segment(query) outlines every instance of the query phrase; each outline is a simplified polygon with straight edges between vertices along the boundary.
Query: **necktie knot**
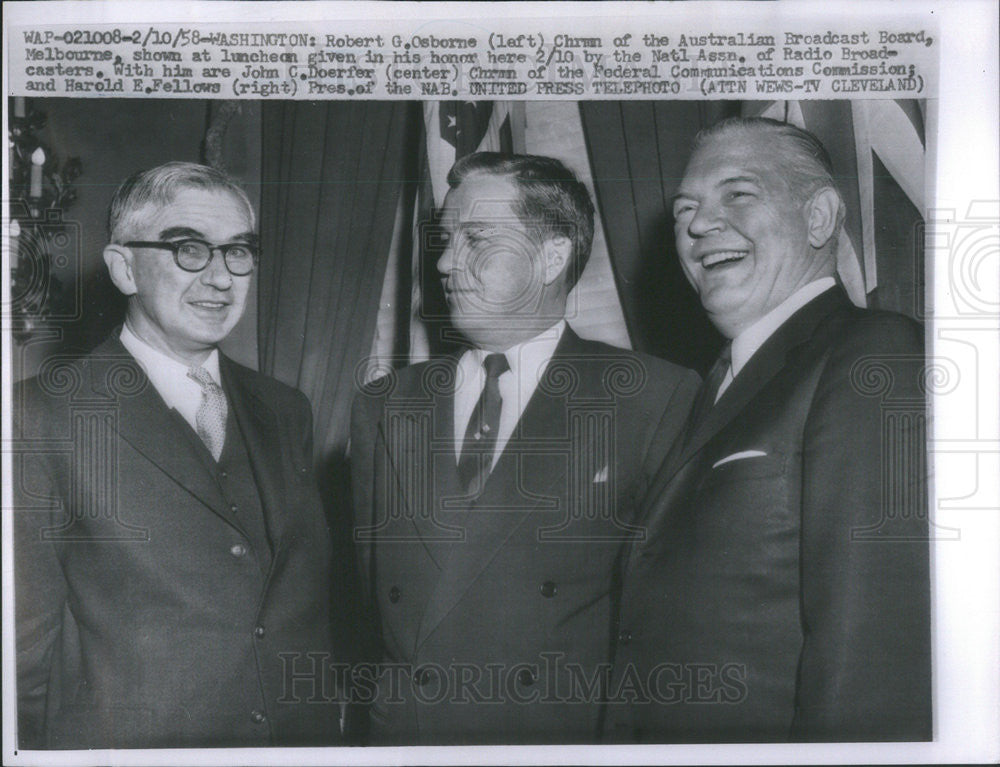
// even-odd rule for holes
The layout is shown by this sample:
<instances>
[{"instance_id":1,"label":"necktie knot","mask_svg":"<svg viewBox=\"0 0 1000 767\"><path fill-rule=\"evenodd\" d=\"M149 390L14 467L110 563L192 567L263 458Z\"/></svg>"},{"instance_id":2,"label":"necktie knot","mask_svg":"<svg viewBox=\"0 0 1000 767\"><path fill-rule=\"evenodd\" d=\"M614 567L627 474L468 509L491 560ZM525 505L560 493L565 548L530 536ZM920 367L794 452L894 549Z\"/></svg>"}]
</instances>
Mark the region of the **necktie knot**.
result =
<instances>
[{"instance_id":1,"label":"necktie knot","mask_svg":"<svg viewBox=\"0 0 1000 767\"><path fill-rule=\"evenodd\" d=\"M718 359L719 364L723 364L727 366L731 364L732 356L732 342L727 342L720 351Z\"/></svg>"},{"instance_id":2,"label":"necktie knot","mask_svg":"<svg viewBox=\"0 0 1000 767\"><path fill-rule=\"evenodd\" d=\"M203 389L207 388L218 387L218 385L207 370L203 367L199 366L193 366L187 370L187 376L198 383Z\"/></svg>"},{"instance_id":3,"label":"necktie knot","mask_svg":"<svg viewBox=\"0 0 1000 767\"><path fill-rule=\"evenodd\" d=\"M499 353L491 353L485 357L483 364L488 378L497 379L504 373L511 369L505 354Z\"/></svg>"}]
</instances>

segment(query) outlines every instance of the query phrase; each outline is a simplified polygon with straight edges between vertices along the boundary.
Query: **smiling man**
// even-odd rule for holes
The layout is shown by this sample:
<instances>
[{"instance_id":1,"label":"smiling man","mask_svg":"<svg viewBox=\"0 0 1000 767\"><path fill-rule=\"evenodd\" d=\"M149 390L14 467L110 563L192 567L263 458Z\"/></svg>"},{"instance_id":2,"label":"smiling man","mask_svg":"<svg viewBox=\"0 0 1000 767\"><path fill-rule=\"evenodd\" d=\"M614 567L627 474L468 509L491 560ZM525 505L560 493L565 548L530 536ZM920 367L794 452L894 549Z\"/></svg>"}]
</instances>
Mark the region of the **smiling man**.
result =
<instances>
[{"instance_id":1,"label":"smiling man","mask_svg":"<svg viewBox=\"0 0 1000 767\"><path fill-rule=\"evenodd\" d=\"M351 450L355 492L356 536L370 599L379 615L383 670L372 712L373 742L421 744L594 742L607 681L616 561L623 544L641 532L633 525L637 502L687 416L698 377L667 362L578 337L566 321L568 297L590 254L594 210L586 189L561 162L546 157L481 153L465 157L452 168L439 234L444 250L437 265L454 325L469 343L460 355L406 368L364 389L355 400Z\"/></svg>"},{"instance_id":2,"label":"smiling man","mask_svg":"<svg viewBox=\"0 0 1000 767\"><path fill-rule=\"evenodd\" d=\"M116 191L109 214L110 243L103 253L113 282L129 299L124 327L82 360L51 359L15 392L15 594L17 641L18 744L20 748L186 747L328 744L340 742L339 709L332 686L313 691L288 685L293 671L335 659L330 624L330 540L311 469L311 411L303 394L229 360L216 348L240 320L258 259L253 210L244 192L230 179L207 166L171 163L132 176Z\"/></svg>"},{"instance_id":3,"label":"smiling man","mask_svg":"<svg viewBox=\"0 0 1000 767\"><path fill-rule=\"evenodd\" d=\"M836 244L845 214L826 151L814 136L795 127L765 119L732 119L701 132L673 204L679 260L711 320L729 342L703 385L682 439L665 461L643 505L642 519L650 535L627 556L607 725L609 739L641 742L930 739L929 583L922 340L917 324L899 315L855 308L836 283Z\"/></svg>"}]
</instances>

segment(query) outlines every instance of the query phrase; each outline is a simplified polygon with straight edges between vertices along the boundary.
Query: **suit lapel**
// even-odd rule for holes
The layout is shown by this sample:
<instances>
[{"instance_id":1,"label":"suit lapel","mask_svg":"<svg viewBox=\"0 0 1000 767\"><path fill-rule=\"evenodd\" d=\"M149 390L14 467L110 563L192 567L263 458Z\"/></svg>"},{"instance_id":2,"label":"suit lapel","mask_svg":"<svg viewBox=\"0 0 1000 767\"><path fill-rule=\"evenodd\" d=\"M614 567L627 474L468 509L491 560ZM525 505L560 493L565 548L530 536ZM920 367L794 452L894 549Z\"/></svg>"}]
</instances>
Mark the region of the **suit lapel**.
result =
<instances>
[{"instance_id":1,"label":"suit lapel","mask_svg":"<svg viewBox=\"0 0 1000 767\"><path fill-rule=\"evenodd\" d=\"M382 471L376 471L376 482L389 481L386 490L392 497L383 498L386 521L373 520L373 524L382 525L375 535L376 540L391 541L418 539L435 566L440 567L449 546L455 545L461 531L452 524L457 501L462 495L454 458L453 414L452 405L457 359L445 356L420 368L421 376L413 378L386 399L378 426L386 460ZM443 511L444 506L450 506L452 511ZM389 503L399 504L390 509Z\"/></svg>"},{"instance_id":2,"label":"suit lapel","mask_svg":"<svg viewBox=\"0 0 1000 767\"><path fill-rule=\"evenodd\" d=\"M418 633L417 647L426 640L498 554L517 529L535 513L556 515L567 502L566 481L569 457L551 453L547 454L531 444L543 440L569 447L568 399L573 393L555 394L561 387L543 380L535 390L487 481L481 495L470 503L465 511L457 515L456 523L464 531L465 541L447 545L439 580L428 602ZM543 375L549 376L559 364L579 364L585 360L577 348L581 342L568 327ZM453 413L453 403L449 397L448 411ZM589 450L588 444L574 447Z\"/></svg>"},{"instance_id":3,"label":"suit lapel","mask_svg":"<svg viewBox=\"0 0 1000 767\"><path fill-rule=\"evenodd\" d=\"M814 335L818 325L830 313L850 304L838 287L821 294L796 312L760 347L694 432L686 445L676 443L669 453L657 478L649 492L644 507L649 509L643 524L651 533L659 529L666 513L669 487L674 478L711 440L736 419L768 383L785 367L788 356Z\"/></svg>"},{"instance_id":4,"label":"suit lapel","mask_svg":"<svg viewBox=\"0 0 1000 767\"><path fill-rule=\"evenodd\" d=\"M283 493L289 485L285 482L284 468L286 460L283 454L278 418L272 407L254 391L250 381L225 356L220 354L220 369L229 402L244 440L263 509L274 552L278 551L285 522Z\"/></svg>"},{"instance_id":5,"label":"suit lapel","mask_svg":"<svg viewBox=\"0 0 1000 767\"><path fill-rule=\"evenodd\" d=\"M91 390L101 397L117 400L117 429L119 436L189 493L229 523L233 524L220 491L205 465L193 450L179 449L178 445L186 444L187 436L180 431L182 427L135 360L115 336L97 348L89 357L91 372ZM123 379L124 372L130 379L127 392L122 393L115 382Z\"/></svg>"}]
</instances>

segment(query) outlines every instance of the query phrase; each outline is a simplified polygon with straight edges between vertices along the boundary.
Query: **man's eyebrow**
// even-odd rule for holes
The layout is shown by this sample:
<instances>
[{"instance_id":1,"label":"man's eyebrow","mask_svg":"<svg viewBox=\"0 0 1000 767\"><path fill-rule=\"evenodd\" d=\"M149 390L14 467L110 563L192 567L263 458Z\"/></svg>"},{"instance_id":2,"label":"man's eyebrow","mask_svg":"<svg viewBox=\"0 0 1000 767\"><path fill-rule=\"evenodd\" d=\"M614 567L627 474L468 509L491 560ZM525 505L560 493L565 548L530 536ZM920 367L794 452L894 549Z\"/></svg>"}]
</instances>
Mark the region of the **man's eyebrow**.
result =
<instances>
[{"instance_id":1,"label":"man's eyebrow","mask_svg":"<svg viewBox=\"0 0 1000 767\"><path fill-rule=\"evenodd\" d=\"M496 221L480 220L470 220L459 223L459 228L463 230L470 229L474 229L495 228L501 225L501 223Z\"/></svg>"},{"instance_id":2,"label":"man's eyebrow","mask_svg":"<svg viewBox=\"0 0 1000 767\"><path fill-rule=\"evenodd\" d=\"M746 174L727 177L718 182L715 186L719 187L734 183L747 183L760 184L760 178L753 174ZM682 189L678 189L668 200L671 205L679 199L694 199L695 195L689 193Z\"/></svg>"},{"instance_id":3,"label":"man's eyebrow","mask_svg":"<svg viewBox=\"0 0 1000 767\"><path fill-rule=\"evenodd\" d=\"M668 201L671 206L675 203L680 199L692 199L692 195L689 194L682 190L679 190L672 194Z\"/></svg>"},{"instance_id":4,"label":"man's eyebrow","mask_svg":"<svg viewBox=\"0 0 1000 767\"><path fill-rule=\"evenodd\" d=\"M248 231L243 233L236 235L229 240L229 242L243 242L250 245L258 246L258 235L252 231Z\"/></svg>"},{"instance_id":5,"label":"man's eyebrow","mask_svg":"<svg viewBox=\"0 0 1000 767\"><path fill-rule=\"evenodd\" d=\"M185 238L206 239L205 234L200 231L190 227L180 226L174 226L161 231L159 234L160 239L167 240ZM256 233L252 231L247 231L234 236L227 241L230 242L244 242L252 245L256 245L258 240Z\"/></svg>"},{"instance_id":6,"label":"man's eyebrow","mask_svg":"<svg viewBox=\"0 0 1000 767\"><path fill-rule=\"evenodd\" d=\"M204 239L205 235L201 232L193 228L181 226L173 226L163 230L159 234L159 238L163 240L167 240L185 237Z\"/></svg>"}]
</instances>

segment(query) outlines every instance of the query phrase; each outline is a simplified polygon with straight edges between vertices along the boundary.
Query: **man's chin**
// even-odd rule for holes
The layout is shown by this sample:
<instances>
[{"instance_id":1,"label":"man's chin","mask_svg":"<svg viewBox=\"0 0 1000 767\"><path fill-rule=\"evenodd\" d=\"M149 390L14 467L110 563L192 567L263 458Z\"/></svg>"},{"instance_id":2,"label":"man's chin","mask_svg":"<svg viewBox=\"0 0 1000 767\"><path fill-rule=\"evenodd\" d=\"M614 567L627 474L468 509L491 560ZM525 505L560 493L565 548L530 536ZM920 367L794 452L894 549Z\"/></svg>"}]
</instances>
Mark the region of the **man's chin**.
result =
<instances>
[{"instance_id":1,"label":"man's chin","mask_svg":"<svg viewBox=\"0 0 1000 767\"><path fill-rule=\"evenodd\" d=\"M742 326L747 308L745 302L730 292L723 293L718 291L702 297L702 304L712 324L721 332L729 338L735 337L730 333L735 333L736 329Z\"/></svg>"},{"instance_id":2,"label":"man's chin","mask_svg":"<svg viewBox=\"0 0 1000 767\"><path fill-rule=\"evenodd\" d=\"M216 347L229 335L232 330L232 326L225 325L205 327L204 325L196 332L188 334L189 346L194 349L209 350Z\"/></svg>"}]
</instances>

